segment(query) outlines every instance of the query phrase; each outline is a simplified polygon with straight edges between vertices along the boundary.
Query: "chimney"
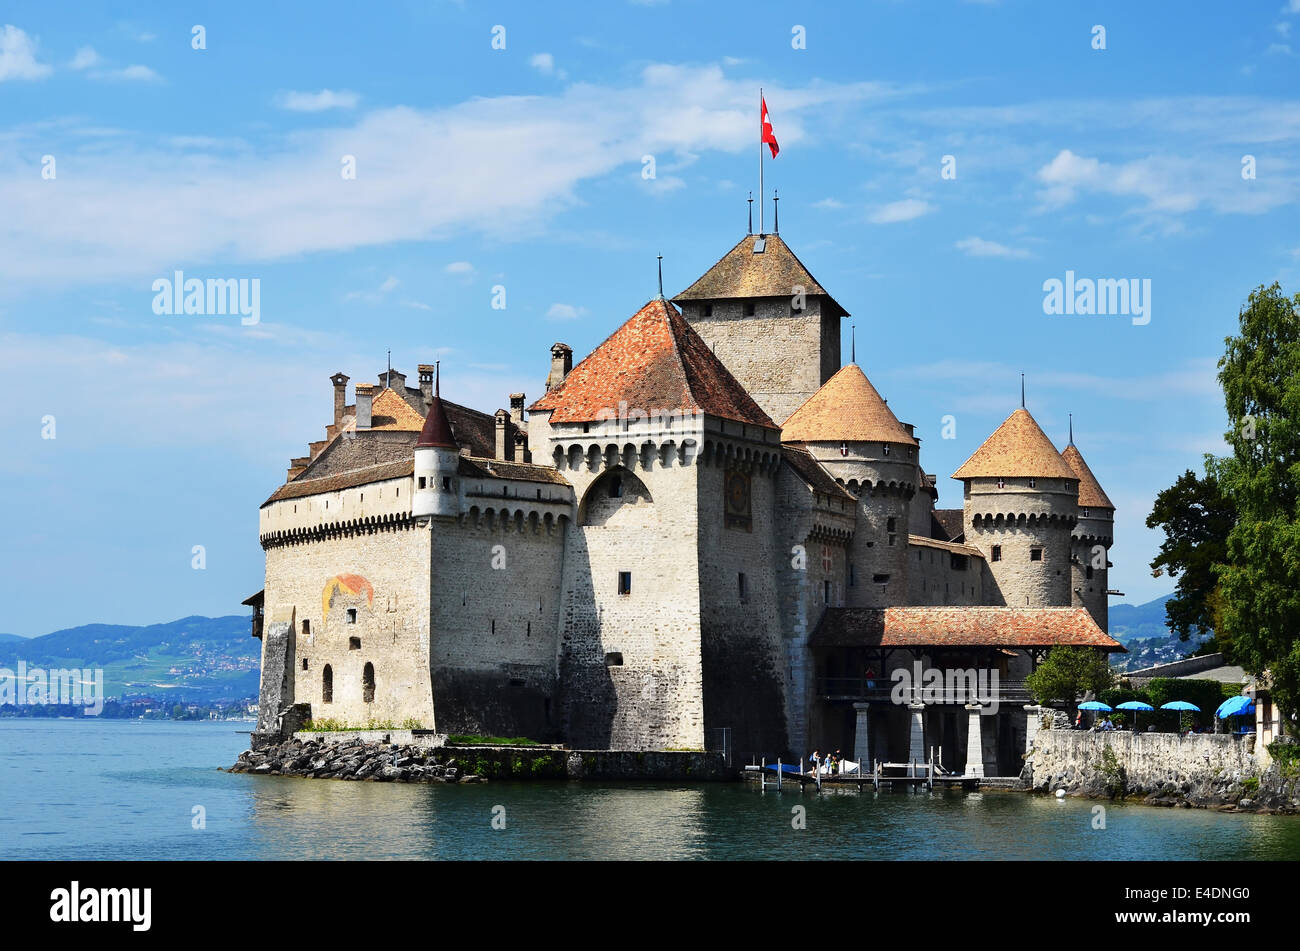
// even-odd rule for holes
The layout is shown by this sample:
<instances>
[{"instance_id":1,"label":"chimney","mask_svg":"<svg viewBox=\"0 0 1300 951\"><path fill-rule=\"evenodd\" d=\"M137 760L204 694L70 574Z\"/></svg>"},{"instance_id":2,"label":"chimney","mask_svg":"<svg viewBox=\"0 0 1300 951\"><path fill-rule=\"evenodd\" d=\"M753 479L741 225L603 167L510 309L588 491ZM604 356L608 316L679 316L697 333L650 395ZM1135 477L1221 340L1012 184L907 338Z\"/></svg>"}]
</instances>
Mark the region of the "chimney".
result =
<instances>
[{"instance_id":1,"label":"chimney","mask_svg":"<svg viewBox=\"0 0 1300 951\"><path fill-rule=\"evenodd\" d=\"M520 430L516 429L514 437L515 441L515 451L514 460L527 463L532 463L531 453L528 447L527 434Z\"/></svg>"},{"instance_id":2,"label":"chimney","mask_svg":"<svg viewBox=\"0 0 1300 951\"><path fill-rule=\"evenodd\" d=\"M555 387L562 383L572 368L572 348L563 343L557 342L551 348L552 359L551 364L551 369L546 382L546 388L548 392Z\"/></svg>"},{"instance_id":3,"label":"chimney","mask_svg":"<svg viewBox=\"0 0 1300 951\"><path fill-rule=\"evenodd\" d=\"M330 378L333 385L333 425L338 428L342 423L346 402L346 385L350 378L340 371Z\"/></svg>"},{"instance_id":4,"label":"chimney","mask_svg":"<svg viewBox=\"0 0 1300 951\"><path fill-rule=\"evenodd\" d=\"M514 439L508 413L503 409L498 409L495 414L495 458L501 460L514 460Z\"/></svg>"},{"instance_id":5,"label":"chimney","mask_svg":"<svg viewBox=\"0 0 1300 951\"><path fill-rule=\"evenodd\" d=\"M374 384L364 383L358 383L355 388L356 394L356 428L359 430L372 428L372 406L373 392L376 388Z\"/></svg>"},{"instance_id":6,"label":"chimney","mask_svg":"<svg viewBox=\"0 0 1300 951\"><path fill-rule=\"evenodd\" d=\"M516 427L522 426L524 413L525 393L512 393L510 396L510 416L512 421Z\"/></svg>"},{"instance_id":7,"label":"chimney","mask_svg":"<svg viewBox=\"0 0 1300 951\"><path fill-rule=\"evenodd\" d=\"M433 381L435 370L434 365L420 364L418 367L418 373L419 385L425 406L427 407L432 403L434 385Z\"/></svg>"},{"instance_id":8,"label":"chimney","mask_svg":"<svg viewBox=\"0 0 1300 951\"><path fill-rule=\"evenodd\" d=\"M405 375L394 368L380 373L378 377L378 383L380 390L386 387L392 389L402 395L405 384Z\"/></svg>"}]
</instances>

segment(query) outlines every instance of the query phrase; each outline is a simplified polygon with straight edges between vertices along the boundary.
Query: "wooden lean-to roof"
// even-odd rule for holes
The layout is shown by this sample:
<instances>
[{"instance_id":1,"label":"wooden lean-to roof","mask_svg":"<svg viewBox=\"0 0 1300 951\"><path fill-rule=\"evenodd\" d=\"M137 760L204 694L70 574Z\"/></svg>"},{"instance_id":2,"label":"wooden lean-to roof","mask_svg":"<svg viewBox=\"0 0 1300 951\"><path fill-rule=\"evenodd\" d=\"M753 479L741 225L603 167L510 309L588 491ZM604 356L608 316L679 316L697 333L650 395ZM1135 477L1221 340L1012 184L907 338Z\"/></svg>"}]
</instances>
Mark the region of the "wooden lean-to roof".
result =
<instances>
[{"instance_id":1,"label":"wooden lean-to roof","mask_svg":"<svg viewBox=\"0 0 1300 951\"><path fill-rule=\"evenodd\" d=\"M747 235L692 285L674 297L674 302L759 297L793 297L796 287L803 287L806 296L825 296L838 316L848 316L846 312L816 280L778 234ZM764 241L764 250L756 253L754 247L757 240Z\"/></svg>"},{"instance_id":2,"label":"wooden lean-to roof","mask_svg":"<svg viewBox=\"0 0 1300 951\"><path fill-rule=\"evenodd\" d=\"M917 442L901 424L857 364L849 364L843 367L787 419L782 426L782 442L841 441L871 441L916 446Z\"/></svg>"},{"instance_id":3,"label":"wooden lean-to roof","mask_svg":"<svg viewBox=\"0 0 1300 951\"><path fill-rule=\"evenodd\" d=\"M622 404L628 412L692 414L696 412L773 429L778 427L754 401L672 304L661 298L650 301L568 373L565 379L530 407L532 411L551 411L550 423L587 422L617 418Z\"/></svg>"},{"instance_id":4,"label":"wooden lean-to roof","mask_svg":"<svg viewBox=\"0 0 1300 951\"><path fill-rule=\"evenodd\" d=\"M1060 454L1079 480L1079 494L1078 505L1082 508L1090 508L1107 509L1113 511L1115 507L1102 488L1076 447L1072 443Z\"/></svg>"},{"instance_id":5,"label":"wooden lean-to roof","mask_svg":"<svg viewBox=\"0 0 1300 951\"><path fill-rule=\"evenodd\" d=\"M998 428L953 475L954 480L981 477L1026 477L1076 479L1076 475L1027 410L1023 407L1014 411Z\"/></svg>"}]
</instances>

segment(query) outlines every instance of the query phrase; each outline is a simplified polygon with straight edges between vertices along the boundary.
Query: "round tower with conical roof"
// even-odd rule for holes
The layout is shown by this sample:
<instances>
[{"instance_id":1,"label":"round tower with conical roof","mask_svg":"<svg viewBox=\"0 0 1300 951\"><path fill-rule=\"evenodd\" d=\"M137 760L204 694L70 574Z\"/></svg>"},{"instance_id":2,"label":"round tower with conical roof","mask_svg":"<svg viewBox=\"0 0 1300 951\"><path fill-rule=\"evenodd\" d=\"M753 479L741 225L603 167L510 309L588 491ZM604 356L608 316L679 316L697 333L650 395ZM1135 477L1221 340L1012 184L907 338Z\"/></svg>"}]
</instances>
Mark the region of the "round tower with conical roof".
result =
<instances>
[{"instance_id":1,"label":"round tower with conical roof","mask_svg":"<svg viewBox=\"0 0 1300 951\"><path fill-rule=\"evenodd\" d=\"M1058 607L1072 605L1071 534L1077 520L1078 478L1030 414L1024 407L1016 410L952 476L963 481L965 541L983 551L991 582L985 585L985 603L1013 607Z\"/></svg>"},{"instance_id":2,"label":"round tower with conical roof","mask_svg":"<svg viewBox=\"0 0 1300 951\"><path fill-rule=\"evenodd\" d=\"M846 605L852 607L879 607L906 603L909 506L917 487L917 440L897 418L857 364L851 362L840 369L782 424L782 442L802 445L839 482L858 496L857 524L850 552Z\"/></svg>"},{"instance_id":3,"label":"round tower with conical roof","mask_svg":"<svg viewBox=\"0 0 1300 951\"><path fill-rule=\"evenodd\" d=\"M415 485L412 504L412 515L416 517L454 517L460 513L458 472L460 452L435 382L435 392L429 404L429 409L414 452L414 473Z\"/></svg>"},{"instance_id":4,"label":"round tower with conical roof","mask_svg":"<svg viewBox=\"0 0 1300 951\"><path fill-rule=\"evenodd\" d=\"M1108 631L1108 554L1113 541L1114 507L1075 445L1071 434L1070 442L1061 455L1078 479L1078 519L1072 531L1071 545L1072 605L1086 607L1097 625L1104 631Z\"/></svg>"}]
</instances>

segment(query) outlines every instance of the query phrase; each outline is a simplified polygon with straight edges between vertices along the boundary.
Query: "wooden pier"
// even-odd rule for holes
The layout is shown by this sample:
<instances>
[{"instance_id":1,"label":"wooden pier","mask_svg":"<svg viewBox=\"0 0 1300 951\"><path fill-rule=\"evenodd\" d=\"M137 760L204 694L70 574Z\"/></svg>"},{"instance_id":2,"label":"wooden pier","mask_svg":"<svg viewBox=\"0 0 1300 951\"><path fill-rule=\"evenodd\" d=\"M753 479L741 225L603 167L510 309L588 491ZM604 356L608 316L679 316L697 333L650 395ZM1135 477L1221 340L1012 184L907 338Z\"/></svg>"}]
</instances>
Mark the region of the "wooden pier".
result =
<instances>
[{"instance_id":1,"label":"wooden pier","mask_svg":"<svg viewBox=\"0 0 1300 951\"><path fill-rule=\"evenodd\" d=\"M904 786L915 789L933 790L936 785L974 790L983 785L1007 788L1009 777L985 777L974 775L949 773L936 763L934 750L931 749L928 761L892 762L874 761L870 772L863 770L861 764L850 772L830 773L806 772L802 760L797 768L792 764L783 764L779 758L774 764L768 764L765 758L760 764L746 766L743 773L746 779L759 782L761 791L771 787L781 791L786 782L797 784L801 792L810 784L820 791L823 785L836 788L855 787L860 791L867 786L878 792L882 787Z\"/></svg>"}]
</instances>

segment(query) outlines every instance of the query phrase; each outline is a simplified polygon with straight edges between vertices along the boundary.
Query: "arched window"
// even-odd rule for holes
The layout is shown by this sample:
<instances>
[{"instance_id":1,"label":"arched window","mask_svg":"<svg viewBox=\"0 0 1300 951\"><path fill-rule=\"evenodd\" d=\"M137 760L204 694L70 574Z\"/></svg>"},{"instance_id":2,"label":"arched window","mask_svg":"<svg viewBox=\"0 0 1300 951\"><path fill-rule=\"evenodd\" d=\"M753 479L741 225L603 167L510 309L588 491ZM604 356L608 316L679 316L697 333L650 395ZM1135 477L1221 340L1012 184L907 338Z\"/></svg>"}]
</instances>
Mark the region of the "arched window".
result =
<instances>
[{"instance_id":1,"label":"arched window","mask_svg":"<svg viewBox=\"0 0 1300 951\"><path fill-rule=\"evenodd\" d=\"M375 687L375 675L373 663L367 662L364 667L362 680L363 692L363 702L370 703L374 701Z\"/></svg>"},{"instance_id":2,"label":"arched window","mask_svg":"<svg viewBox=\"0 0 1300 951\"><path fill-rule=\"evenodd\" d=\"M324 703L332 703L333 693L333 677L331 665L324 665L322 676L322 699Z\"/></svg>"}]
</instances>

